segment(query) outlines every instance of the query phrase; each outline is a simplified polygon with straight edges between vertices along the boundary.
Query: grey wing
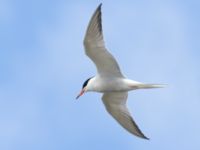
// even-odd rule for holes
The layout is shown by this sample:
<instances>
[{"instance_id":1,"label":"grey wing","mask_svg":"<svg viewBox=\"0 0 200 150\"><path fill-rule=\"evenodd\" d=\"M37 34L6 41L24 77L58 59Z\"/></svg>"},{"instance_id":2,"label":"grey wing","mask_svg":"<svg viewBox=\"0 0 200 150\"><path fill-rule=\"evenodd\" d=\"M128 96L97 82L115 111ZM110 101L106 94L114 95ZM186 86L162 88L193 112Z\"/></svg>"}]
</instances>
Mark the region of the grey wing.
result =
<instances>
[{"instance_id":1,"label":"grey wing","mask_svg":"<svg viewBox=\"0 0 200 150\"><path fill-rule=\"evenodd\" d=\"M100 4L94 13L89 23L84 40L84 44L85 50L86 55L94 62L97 68L98 73L103 75L104 74L108 76L123 77L118 64L114 57L106 50L103 38L102 26L101 19L101 5L103 4Z\"/></svg>"},{"instance_id":2,"label":"grey wing","mask_svg":"<svg viewBox=\"0 0 200 150\"><path fill-rule=\"evenodd\" d=\"M131 115L128 110L126 106L127 96L128 98L128 93L126 92L113 92L111 93L105 93L102 98L102 99L107 111L108 111L110 115L112 115L117 122L128 131L133 134L139 137L146 139L148 139L141 131L131 116Z\"/></svg>"}]
</instances>

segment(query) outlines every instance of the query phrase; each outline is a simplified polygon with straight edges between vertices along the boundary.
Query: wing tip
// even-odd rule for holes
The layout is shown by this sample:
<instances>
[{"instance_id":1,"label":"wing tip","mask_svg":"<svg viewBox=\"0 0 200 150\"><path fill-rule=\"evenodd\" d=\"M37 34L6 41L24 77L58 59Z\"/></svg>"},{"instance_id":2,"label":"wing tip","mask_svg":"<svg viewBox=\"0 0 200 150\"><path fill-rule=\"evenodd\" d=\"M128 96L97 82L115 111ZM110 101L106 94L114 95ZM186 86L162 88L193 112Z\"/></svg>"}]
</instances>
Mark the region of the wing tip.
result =
<instances>
[{"instance_id":1,"label":"wing tip","mask_svg":"<svg viewBox=\"0 0 200 150\"><path fill-rule=\"evenodd\" d=\"M96 9L95 13L96 12L101 12L102 3L100 3Z\"/></svg>"},{"instance_id":2,"label":"wing tip","mask_svg":"<svg viewBox=\"0 0 200 150\"><path fill-rule=\"evenodd\" d=\"M84 46L86 47L86 46L91 44L91 43L95 45L95 44L100 43L103 45L101 46L105 46L104 43L103 37L102 20L102 13L101 11L102 3L100 3L95 10L89 22L86 32L83 42Z\"/></svg>"},{"instance_id":3,"label":"wing tip","mask_svg":"<svg viewBox=\"0 0 200 150\"><path fill-rule=\"evenodd\" d=\"M143 139L146 140L150 140L150 138L146 137L140 130L140 134L139 135L133 134L137 136L138 136L138 137Z\"/></svg>"},{"instance_id":4,"label":"wing tip","mask_svg":"<svg viewBox=\"0 0 200 150\"><path fill-rule=\"evenodd\" d=\"M100 9L101 9L102 3L100 3L98 7Z\"/></svg>"},{"instance_id":5,"label":"wing tip","mask_svg":"<svg viewBox=\"0 0 200 150\"><path fill-rule=\"evenodd\" d=\"M100 3L97 8L96 11L97 13L98 11L101 15L101 11L102 3Z\"/></svg>"},{"instance_id":6,"label":"wing tip","mask_svg":"<svg viewBox=\"0 0 200 150\"><path fill-rule=\"evenodd\" d=\"M145 136L141 137L146 140L150 140L151 139Z\"/></svg>"},{"instance_id":7,"label":"wing tip","mask_svg":"<svg viewBox=\"0 0 200 150\"><path fill-rule=\"evenodd\" d=\"M131 116L132 120L132 122L136 129L137 133L130 132L132 133L132 134L137 136L137 137L147 140L151 140L149 138L145 136L141 130L139 128Z\"/></svg>"}]
</instances>

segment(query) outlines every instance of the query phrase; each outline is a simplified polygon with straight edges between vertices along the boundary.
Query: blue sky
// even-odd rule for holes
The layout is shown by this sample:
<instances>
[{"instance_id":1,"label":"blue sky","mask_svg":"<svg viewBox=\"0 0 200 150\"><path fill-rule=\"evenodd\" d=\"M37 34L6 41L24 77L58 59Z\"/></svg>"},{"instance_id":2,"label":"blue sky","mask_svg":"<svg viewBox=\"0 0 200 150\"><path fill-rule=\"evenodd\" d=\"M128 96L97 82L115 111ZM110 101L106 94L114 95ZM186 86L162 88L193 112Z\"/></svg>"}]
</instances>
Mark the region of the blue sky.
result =
<instances>
[{"instance_id":1,"label":"blue sky","mask_svg":"<svg viewBox=\"0 0 200 150\"><path fill-rule=\"evenodd\" d=\"M200 150L199 136L200 132L200 73L199 69L200 63L200 37L200 2L192 0L184 1L160 1L156 0L148 1L143 0L139 1L100 1L94 0L80 1L58 0L54 1L40 0L28 1L0 0L0 102L0 150L37 150L91 149L100 150L104 149L151 150L159 149L166 150L189 150ZM101 94L95 93L88 93L76 101L75 99L85 79L94 75L96 71L92 62L85 56L82 42L89 19L100 2L102 2L103 28L106 46L119 62L122 70L127 77L139 81L149 83L164 83L168 85L165 89L130 91L128 104L134 118L141 129L151 140L149 141L143 140L131 135L122 128L107 114L101 101Z\"/></svg>"}]
</instances>

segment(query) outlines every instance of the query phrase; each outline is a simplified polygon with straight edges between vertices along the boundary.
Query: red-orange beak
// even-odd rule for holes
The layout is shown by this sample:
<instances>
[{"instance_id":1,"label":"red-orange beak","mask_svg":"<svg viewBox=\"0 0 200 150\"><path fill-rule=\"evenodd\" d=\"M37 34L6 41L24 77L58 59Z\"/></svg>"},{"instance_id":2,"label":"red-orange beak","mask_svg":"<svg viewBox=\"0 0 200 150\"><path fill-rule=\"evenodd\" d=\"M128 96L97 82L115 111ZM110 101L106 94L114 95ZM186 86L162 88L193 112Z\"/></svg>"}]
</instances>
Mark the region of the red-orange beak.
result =
<instances>
[{"instance_id":1,"label":"red-orange beak","mask_svg":"<svg viewBox=\"0 0 200 150\"><path fill-rule=\"evenodd\" d=\"M84 93L85 92L83 88L80 93L76 98L77 99L84 94Z\"/></svg>"}]
</instances>

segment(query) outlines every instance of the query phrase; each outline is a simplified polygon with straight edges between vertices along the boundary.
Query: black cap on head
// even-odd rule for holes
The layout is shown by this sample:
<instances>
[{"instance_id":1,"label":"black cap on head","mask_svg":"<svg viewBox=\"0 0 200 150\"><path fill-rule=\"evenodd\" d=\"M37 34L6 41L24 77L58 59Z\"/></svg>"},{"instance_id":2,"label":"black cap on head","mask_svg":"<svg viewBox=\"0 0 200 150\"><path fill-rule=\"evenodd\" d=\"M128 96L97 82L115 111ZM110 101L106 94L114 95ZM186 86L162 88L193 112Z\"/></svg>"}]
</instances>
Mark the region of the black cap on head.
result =
<instances>
[{"instance_id":1,"label":"black cap on head","mask_svg":"<svg viewBox=\"0 0 200 150\"><path fill-rule=\"evenodd\" d=\"M82 89L87 86L88 83L91 78L94 78L92 77L88 78L84 83L83 82Z\"/></svg>"}]
</instances>

